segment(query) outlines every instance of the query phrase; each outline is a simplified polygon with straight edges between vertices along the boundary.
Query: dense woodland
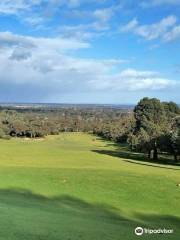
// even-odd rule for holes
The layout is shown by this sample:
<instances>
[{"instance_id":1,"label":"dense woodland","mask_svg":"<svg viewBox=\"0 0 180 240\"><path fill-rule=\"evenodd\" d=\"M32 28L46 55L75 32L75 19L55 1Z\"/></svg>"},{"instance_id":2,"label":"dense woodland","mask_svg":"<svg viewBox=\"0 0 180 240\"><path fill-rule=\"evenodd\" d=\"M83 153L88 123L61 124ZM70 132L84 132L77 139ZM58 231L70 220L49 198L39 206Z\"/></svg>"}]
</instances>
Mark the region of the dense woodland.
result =
<instances>
[{"instance_id":1,"label":"dense woodland","mask_svg":"<svg viewBox=\"0 0 180 240\"><path fill-rule=\"evenodd\" d=\"M130 150L145 153L150 158L157 160L158 158L158 153L162 153L169 154L174 156L174 161L179 161L180 151L180 109L178 105L172 102L161 102L157 99L144 98L135 106L134 110L108 107L69 107L63 108L56 107L52 108L33 108L1 107L0 112L0 138L9 139L12 137L22 137L33 138L44 137L47 135L59 134L61 132L89 132L112 141L122 143L128 143Z\"/></svg>"},{"instance_id":2,"label":"dense woodland","mask_svg":"<svg viewBox=\"0 0 180 240\"><path fill-rule=\"evenodd\" d=\"M95 133L104 137L118 141L122 138L127 135L130 129L130 125L132 117L132 111L127 110L123 109L96 107L87 107L55 108L13 108L2 108L0 114L0 138L17 137L29 137L34 138L39 137L43 137L50 134L52 135L57 134L61 132L90 132Z\"/></svg>"}]
</instances>

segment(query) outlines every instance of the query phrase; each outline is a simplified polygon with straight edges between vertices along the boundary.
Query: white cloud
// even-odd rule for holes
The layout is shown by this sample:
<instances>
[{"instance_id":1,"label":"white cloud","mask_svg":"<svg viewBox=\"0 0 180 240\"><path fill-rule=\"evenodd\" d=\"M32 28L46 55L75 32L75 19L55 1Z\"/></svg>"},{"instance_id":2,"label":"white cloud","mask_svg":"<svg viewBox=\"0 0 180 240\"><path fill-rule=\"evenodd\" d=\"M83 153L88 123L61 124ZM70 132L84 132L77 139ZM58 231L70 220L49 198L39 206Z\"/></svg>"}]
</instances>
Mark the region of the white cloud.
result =
<instances>
[{"instance_id":1,"label":"white cloud","mask_svg":"<svg viewBox=\"0 0 180 240\"><path fill-rule=\"evenodd\" d=\"M70 51L90 46L87 43L71 39L49 38L39 38L15 35L15 34L4 32L6 33L0 33L0 67L0 77L1 91L9 91L9 89L22 89L15 92L21 95L25 91L27 95L36 96L47 99L47 97L60 94L69 93L105 91L142 91L148 89L149 91L153 90L166 89L177 85L177 82L169 79L163 78L157 73L149 71L139 71L131 69L127 69L123 71L119 70L120 65L127 62L120 59L99 59L101 60L74 57L74 53L71 57Z\"/></svg>"},{"instance_id":2,"label":"white cloud","mask_svg":"<svg viewBox=\"0 0 180 240\"><path fill-rule=\"evenodd\" d=\"M66 25L59 27L58 32L60 35L67 38L72 37L76 39L91 39L97 37L103 36L109 29L109 25L106 23L98 22L96 21L88 24L70 25Z\"/></svg>"},{"instance_id":3,"label":"white cloud","mask_svg":"<svg viewBox=\"0 0 180 240\"><path fill-rule=\"evenodd\" d=\"M3 47L9 47L20 46L24 47L31 48L35 47L34 43L33 38L29 37L25 37L20 35L13 34L10 32L0 32L0 45L1 49Z\"/></svg>"},{"instance_id":4,"label":"white cloud","mask_svg":"<svg viewBox=\"0 0 180 240\"><path fill-rule=\"evenodd\" d=\"M122 27L121 26L121 31L124 32L134 31L135 29L138 25L139 24L136 18L134 18L134 19L129 22L129 23Z\"/></svg>"},{"instance_id":5,"label":"white cloud","mask_svg":"<svg viewBox=\"0 0 180 240\"><path fill-rule=\"evenodd\" d=\"M0 47L11 47L13 50L13 47L18 47L16 46L27 48L27 49L32 48L37 48L41 49L42 48L45 50L44 48L49 49L53 51L63 52L69 50L74 50L82 48L86 48L90 47L89 43L81 41L75 39L55 38L43 38L41 37L37 38L28 36L24 36L15 34L13 34L10 32L0 32Z\"/></svg>"},{"instance_id":6,"label":"white cloud","mask_svg":"<svg viewBox=\"0 0 180 240\"><path fill-rule=\"evenodd\" d=\"M21 23L28 25L30 31L47 31L52 32L52 28L51 23L55 16L58 15L60 20L55 19L53 27L53 34L55 33L67 38L71 37L79 39L88 39L101 36L108 32L110 29L110 20L121 7L119 4L113 4L109 7L104 7L104 3L108 0L12 0L14 1L6 0L0 0L0 15L15 15L17 20ZM78 23L76 26L72 26L69 24L69 18L73 19L74 18L80 18L82 24ZM87 4L93 4L93 8L91 10L83 7ZM63 26L62 27L61 20L62 18L66 25L67 21L67 25ZM85 18L87 21L83 22Z\"/></svg>"},{"instance_id":7,"label":"white cloud","mask_svg":"<svg viewBox=\"0 0 180 240\"><path fill-rule=\"evenodd\" d=\"M91 3L102 4L108 0L62 0L63 3L70 7L75 8L81 6L79 5L84 5L88 3Z\"/></svg>"},{"instance_id":8,"label":"white cloud","mask_svg":"<svg viewBox=\"0 0 180 240\"><path fill-rule=\"evenodd\" d=\"M56 14L59 16L59 19L79 18L84 21L85 18L87 23L78 24L74 26L69 25L65 26L60 25L60 22L57 21L54 27L54 32L58 33L65 37L75 37L78 39L88 39L93 37L97 37L103 35L106 31L110 30L110 26L109 21L113 17L115 13L121 6L117 4L105 8L103 5L107 0L16 0L12 1L6 0L0 0L0 15L4 14L9 15L15 15L20 22L29 26L31 31L37 31L41 30L44 31L46 30L51 31L51 27L49 24ZM93 4L93 10L81 8L82 5Z\"/></svg>"},{"instance_id":9,"label":"white cloud","mask_svg":"<svg viewBox=\"0 0 180 240\"><path fill-rule=\"evenodd\" d=\"M180 0L153 0L151 1L143 1L139 4L143 7L154 7L162 5L175 5L173 6L178 5L180 5Z\"/></svg>"},{"instance_id":10,"label":"white cloud","mask_svg":"<svg viewBox=\"0 0 180 240\"><path fill-rule=\"evenodd\" d=\"M18 14L18 12L26 11L30 10L35 6L39 6L42 4L44 4L45 9L47 6L50 11L51 9L59 7L64 6L72 8L76 8L80 6L88 3L92 3L101 4L105 2L105 0L12 0L14 1L8 0L1 0L0 3L0 14Z\"/></svg>"},{"instance_id":11,"label":"white cloud","mask_svg":"<svg viewBox=\"0 0 180 240\"><path fill-rule=\"evenodd\" d=\"M46 0L45 1L43 0L12 0L14 1L6 0L1 0L0 3L0 13L3 14L16 14L20 11L26 11L33 7L34 6L41 4L43 1L46 2Z\"/></svg>"},{"instance_id":12,"label":"white cloud","mask_svg":"<svg viewBox=\"0 0 180 240\"><path fill-rule=\"evenodd\" d=\"M114 89L118 90L135 91L142 91L146 90L150 91L155 90L160 90L167 89L167 88L179 85L177 81L171 80L165 78L161 78L159 73L150 71L138 71L134 69L126 69L114 75L110 78L105 77L102 82L99 78L99 80L98 85L94 80L93 82L96 88L101 89L110 89L114 90Z\"/></svg>"},{"instance_id":13,"label":"white cloud","mask_svg":"<svg viewBox=\"0 0 180 240\"><path fill-rule=\"evenodd\" d=\"M97 9L93 12L93 16L103 22L109 21L112 17L113 16L116 9L117 8L111 7L109 7L110 8Z\"/></svg>"},{"instance_id":14,"label":"white cloud","mask_svg":"<svg viewBox=\"0 0 180 240\"><path fill-rule=\"evenodd\" d=\"M159 38L164 39L168 32L171 32L174 27L176 27L175 25L177 21L177 20L176 16L172 15L169 16L156 23L151 24L147 25L140 25L136 18L131 21L126 25L121 27L121 32L131 32L144 38L147 40L152 40L157 39ZM174 40L177 33L177 29L175 34L174 32Z\"/></svg>"},{"instance_id":15,"label":"white cloud","mask_svg":"<svg viewBox=\"0 0 180 240\"><path fill-rule=\"evenodd\" d=\"M89 11L91 10L78 9L68 10L68 14L66 11L67 16L71 18L80 19L82 22L81 24L71 25L65 25L61 26L58 28L58 32L63 36L68 37L72 36L77 38L80 39L88 39L101 36L107 33L111 28L111 23L110 21L119 9L121 9L121 5L116 4L106 8L96 8L95 10ZM83 23L84 19L89 20L85 23Z\"/></svg>"},{"instance_id":16,"label":"white cloud","mask_svg":"<svg viewBox=\"0 0 180 240\"><path fill-rule=\"evenodd\" d=\"M165 42L166 41L167 42L172 41L178 39L180 39L180 25L173 27L170 31L165 34L163 38Z\"/></svg>"}]
</instances>

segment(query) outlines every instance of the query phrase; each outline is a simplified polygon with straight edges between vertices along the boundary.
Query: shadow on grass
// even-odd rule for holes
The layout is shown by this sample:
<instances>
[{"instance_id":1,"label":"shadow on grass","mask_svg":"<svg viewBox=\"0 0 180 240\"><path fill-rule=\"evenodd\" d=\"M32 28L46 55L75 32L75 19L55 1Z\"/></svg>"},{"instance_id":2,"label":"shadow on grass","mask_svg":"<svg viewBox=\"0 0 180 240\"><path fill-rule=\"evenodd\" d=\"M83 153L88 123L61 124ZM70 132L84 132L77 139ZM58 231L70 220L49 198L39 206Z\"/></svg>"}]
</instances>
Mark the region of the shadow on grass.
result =
<instances>
[{"instance_id":1,"label":"shadow on grass","mask_svg":"<svg viewBox=\"0 0 180 240\"><path fill-rule=\"evenodd\" d=\"M116 157L118 157L122 159L127 162L134 164L149 166L160 168L163 168L175 170L180 170L180 168L169 167L166 165L179 166L180 166L180 164L171 164L173 163L162 159L157 160L159 161L153 161L151 158L151 160L145 157L143 154L130 152L128 151L124 151L117 149L119 150L93 150L91 151L97 153L111 156ZM157 165L160 164L162 165ZM164 165L166 166L161 166Z\"/></svg>"},{"instance_id":2,"label":"shadow on grass","mask_svg":"<svg viewBox=\"0 0 180 240\"><path fill-rule=\"evenodd\" d=\"M105 138L100 137L96 137L97 140L101 140L100 141L105 143L102 150L92 150L92 152L103 154L115 157L118 157L130 163L131 163L150 166L155 167L163 168L176 170L180 170L180 168L166 167L168 166L164 167L157 164L159 164L163 165L180 166L180 162L176 163L172 160L174 159L167 158L170 156L160 155L159 154L159 159L157 160L150 159L143 153L134 152L130 151L127 145L128 144L123 144L113 143L112 141L103 139ZM114 150L104 149L105 147L110 148L108 147L113 147ZM100 145L99 149L101 147Z\"/></svg>"},{"instance_id":3,"label":"shadow on grass","mask_svg":"<svg viewBox=\"0 0 180 240\"><path fill-rule=\"evenodd\" d=\"M149 228L172 228L176 232L167 238L168 239L179 239L180 230L179 230L180 218L172 216L147 215L137 213L131 218L124 215L119 211L109 206L88 203L78 198L68 196L64 196L48 198L44 196L36 194L26 190L18 189L9 189L5 190L0 190L0 222L1 228L0 233L0 239L13 240L83 240L120 240L118 239L128 240L137 239L134 233L134 229L138 226ZM166 239L165 235L158 235L158 239ZM147 235L143 235L142 239L149 239Z\"/></svg>"}]
</instances>

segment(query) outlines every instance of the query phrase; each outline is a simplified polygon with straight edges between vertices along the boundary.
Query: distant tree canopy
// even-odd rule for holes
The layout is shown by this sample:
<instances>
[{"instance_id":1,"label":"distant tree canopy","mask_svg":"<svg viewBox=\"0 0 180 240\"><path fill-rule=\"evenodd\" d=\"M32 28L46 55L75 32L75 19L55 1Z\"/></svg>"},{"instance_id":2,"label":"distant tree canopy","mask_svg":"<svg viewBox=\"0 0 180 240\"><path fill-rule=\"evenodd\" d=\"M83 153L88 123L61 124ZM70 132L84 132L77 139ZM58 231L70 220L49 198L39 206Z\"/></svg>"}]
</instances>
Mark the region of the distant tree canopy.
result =
<instances>
[{"instance_id":1,"label":"distant tree canopy","mask_svg":"<svg viewBox=\"0 0 180 240\"><path fill-rule=\"evenodd\" d=\"M7 138L7 136L16 137L27 137L32 138L43 137L50 134L58 134L61 132L91 132L107 139L121 142L126 141L130 130L131 130L132 118L133 112L126 109L106 108L73 108L46 109L1 109L0 114L0 138Z\"/></svg>"},{"instance_id":2,"label":"distant tree canopy","mask_svg":"<svg viewBox=\"0 0 180 240\"><path fill-rule=\"evenodd\" d=\"M143 98L137 105L134 110L135 125L130 135L129 136L128 141L132 149L146 153L147 153L149 158L151 158L151 154L154 160L157 160L158 156L158 151L164 151L174 155L176 161L179 154L180 147L179 146L179 142L180 126L179 122L180 110L177 104L170 102L169 103L165 102L161 102L155 98L149 99L151 98Z\"/></svg>"}]
</instances>

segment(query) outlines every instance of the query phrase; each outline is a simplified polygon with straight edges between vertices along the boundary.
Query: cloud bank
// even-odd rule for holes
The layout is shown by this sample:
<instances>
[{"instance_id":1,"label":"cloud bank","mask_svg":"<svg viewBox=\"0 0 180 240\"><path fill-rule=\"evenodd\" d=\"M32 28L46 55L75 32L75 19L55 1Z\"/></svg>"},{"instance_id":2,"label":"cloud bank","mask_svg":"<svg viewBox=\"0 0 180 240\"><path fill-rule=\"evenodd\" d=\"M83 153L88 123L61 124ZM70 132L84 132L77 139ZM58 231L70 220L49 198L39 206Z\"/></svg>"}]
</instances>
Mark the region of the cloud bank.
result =
<instances>
[{"instance_id":1,"label":"cloud bank","mask_svg":"<svg viewBox=\"0 0 180 240\"><path fill-rule=\"evenodd\" d=\"M121 91L129 91L129 92L146 90L151 91L161 90L177 86L178 82L161 77L160 74L152 71L143 71L132 69L127 69L121 70L126 61L122 59L103 59L81 58L76 56L76 51L86 48L90 48L91 46L88 42L84 42L76 39L62 38L52 38L32 37L19 35L8 32L0 32L0 74L1 94L5 91L9 93L9 100L11 94L15 98L21 100L24 98L24 94L29 97L46 101L50 96L65 94L88 92L97 92L101 93L104 91L116 92Z\"/></svg>"}]
</instances>

